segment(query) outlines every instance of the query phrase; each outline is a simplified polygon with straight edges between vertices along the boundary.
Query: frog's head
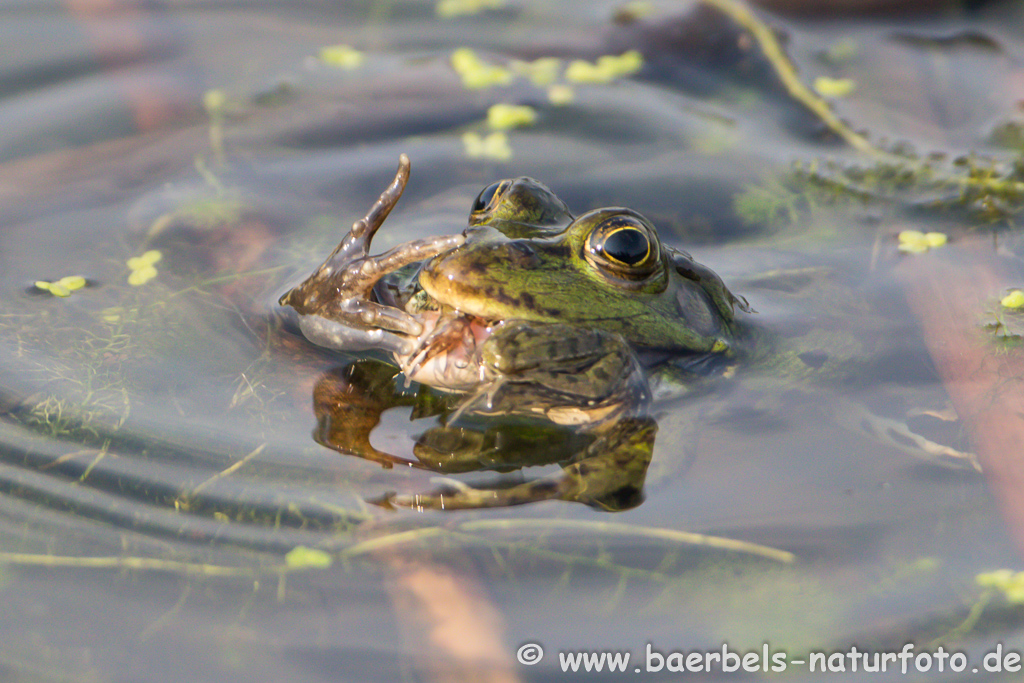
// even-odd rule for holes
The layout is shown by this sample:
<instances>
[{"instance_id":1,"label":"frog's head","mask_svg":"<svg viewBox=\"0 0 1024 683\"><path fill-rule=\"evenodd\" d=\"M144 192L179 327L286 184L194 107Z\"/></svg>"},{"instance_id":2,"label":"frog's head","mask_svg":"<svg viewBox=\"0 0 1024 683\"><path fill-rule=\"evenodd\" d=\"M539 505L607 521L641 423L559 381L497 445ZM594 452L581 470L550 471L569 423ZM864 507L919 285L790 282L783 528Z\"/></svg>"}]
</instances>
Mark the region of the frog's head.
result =
<instances>
[{"instance_id":1,"label":"frog's head","mask_svg":"<svg viewBox=\"0 0 1024 683\"><path fill-rule=\"evenodd\" d=\"M486 321L522 320L569 324L618 333L634 345L678 352L724 352L731 347L733 308L739 303L718 276L683 253L662 246L654 226L641 215L627 208L596 209L572 220L567 207L544 186L532 180L523 178L491 185L477 198L464 244L429 261L419 274L420 285L436 303Z\"/></svg>"},{"instance_id":2,"label":"frog's head","mask_svg":"<svg viewBox=\"0 0 1024 683\"><path fill-rule=\"evenodd\" d=\"M487 226L498 230L509 237L529 237L559 232L574 219L566 204L543 184L526 176L514 179L507 179L492 184L483 189L474 201L469 218L469 227Z\"/></svg>"}]
</instances>

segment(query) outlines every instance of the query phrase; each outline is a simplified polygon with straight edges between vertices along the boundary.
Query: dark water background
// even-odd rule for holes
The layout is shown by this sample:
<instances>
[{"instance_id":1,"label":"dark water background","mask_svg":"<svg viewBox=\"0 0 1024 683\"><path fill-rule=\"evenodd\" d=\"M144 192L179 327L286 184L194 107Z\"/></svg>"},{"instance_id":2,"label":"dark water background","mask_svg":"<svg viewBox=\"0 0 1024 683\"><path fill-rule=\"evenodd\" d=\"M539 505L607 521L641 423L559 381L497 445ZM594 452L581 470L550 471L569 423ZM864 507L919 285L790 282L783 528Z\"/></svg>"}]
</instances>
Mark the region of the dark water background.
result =
<instances>
[{"instance_id":1,"label":"dark water background","mask_svg":"<svg viewBox=\"0 0 1024 683\"><path fill-rule=\"evenodd\" d=\"M613 23L614 2L511 2L476 16L438 19L432 2L174 2L94 7L90 3L8 2L0 10L0 548L0 679L14 681L349 681L460 680L439 658L461 640L499 643L498 655L477 665L476 680L563 680L555 653L573 650L704 650L845 651L853 644L879 652L942 642L978 663L993 647L1024 648L1020 612L997 596L975 622L976 574L1020 563L981 474L936 465L839 423L850 405L944 406L945 393L892 271L900 229L940 230L955 237L994 226L965 212L923 210L914 198L828 205L778 191L794 161L859 159L784 93L756 49L739 49L729 23L670 2L640 26L682 26L676 33ZM275 299L314 268L389 181L402 151L413 159L412 182L376 243L381 250L412 238L461 230L478 190L498 178L530 175L546 183L577 212L608 205L629 206L656 221L663 239L710 265L759 311L757 325L782 336L811 334L837 356L848 339L863 370L856 379L794 376L768 363L751 369L723 401L658 407L659 432L642 505L617 515L562 501L478 513L390 511L366 503L388 492L420 493L437 487L432 473L345 457L314 442L311 394L318 377L350 359L312 348L280 323ZM770 18L807 83L820 76L853 78L857 88L836 109L869 138L957 154L972 150L1009 159L1019 152L992 132L1020 118L1023 14L1016 3L990 3L977 8L869 18ZM523 77L508 86L467 92L449 66L451 50L464 45L495 63L546 56L590 59L636 47L648 55L645 71L610 84L574 85L574 101L559 108ZM462 139L467 130L486 135L486 108L498 102L533 105L537 123L508 133L511 160L468 158ZM793 565L646 536L648 528L709 533L795 552ZM376 446L406 456L424 428L396 409L373 436ZM757 222L736 203L763 187L792 202ZM765 275L787 269L816 274L824 284L798 294L765 284ZM324 65L315 55L337 43L364 50L364 63L351 70ZM156 279L130 287L127 259L159 248ZM66 298L50 297L32 283L80 274L89 284ZM288 552L299 546L324 550L332 564L309 569ZM540 642L548 656L532 668L514 662L517 647ZM211 117L202 100L207 90L221 89L227 102ZM633 673L621 677L672 680L682 674ZM477 473L467 483L495 481L499 475Z\"/></svg>"}]
</instances>

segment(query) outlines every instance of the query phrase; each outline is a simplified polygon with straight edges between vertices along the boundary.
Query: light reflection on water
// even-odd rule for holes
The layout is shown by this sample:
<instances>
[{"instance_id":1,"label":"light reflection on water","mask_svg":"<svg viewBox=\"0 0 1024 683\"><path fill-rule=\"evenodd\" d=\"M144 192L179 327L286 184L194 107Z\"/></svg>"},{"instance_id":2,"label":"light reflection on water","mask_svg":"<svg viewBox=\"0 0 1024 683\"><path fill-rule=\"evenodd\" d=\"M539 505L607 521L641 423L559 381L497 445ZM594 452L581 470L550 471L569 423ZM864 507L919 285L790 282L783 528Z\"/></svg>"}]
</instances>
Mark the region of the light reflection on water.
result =
<instances>
[{"instance_id":1,"label":"light reflection on water","mask_svg":"<svg viewBox=\"0 0 1024 683\"><path fill-rule=\"evenodd\" d=\"M793 652L861 644L888 650L954 633L977 596L974 575L1017 561L980 474L937 467L836 420L852 404L942 408L945 395L890 269L895 245L875 238L907 226L956 232L961 216L909 213L892 204L781 207L764 222L744 220L733 199L753 186L770 188L792 159L853 158L837 144L816 139L814 120L780 93L755 55L679 66L679 55L663 56L657 73L604 86L578 86L572 105L549 107L543 90L521 80L506 89L466 92L445 64L451 49L469 43L492 58L595 57L613 46L630 47L631 30L608 29L609 9L592 3L524 4L452 23L434 17L432 2L340 4L335 8L175 4L107 18L26 4L4 10L9 61L0 66L0 280L5 292L0 308L0 559L8 608L1 619L0 672L12 680L397 680L411 669L443 681L443 623L485 632L481 666L535 680L557 676L553 654L566 648L663 649L753 648L768 640ZM391 511L367 503L393 492L423 493L439 486L435 472L342 456L314 442L313 390L321 377L352 359L311 348L275 308L276 297L311 271L388 181L400 151L413 158L412 182L375 246L461 229L475 193L497 178L527 175L543 180L578 213L606 204L632 207L658 223L663 240L709 264L758 309L754 326L809 353L851 354L862 366L857 376L801 377L761 356L714 396L656 406L659 428L642 504L616 516L562 501L477 513ZM1011 110L1013 97L972 110L952 86L980 70L991 81L1012 82L1017 43L1002 36L994 9L962 22L1001 37L1003 53L985 41L940 45L890 38L889 30L866 22L855 30L861 55L840 68L821 59L836 39L831 24L787 24L801 73L852 73L859 88L841 112L876 137L909 137L923 148L983 147L991 120ZM538 107L538 125L509 133L511 161L466 159L461 134L479 130L489 104L506 100ZM795 566L620 531L614 524L712 534L785 549L798 555ZM1019 642L1015 612L997 607L957 643L974 656L996 641ZM412 441L435 422L392 411L373 441L411 459ZM318 66L310 55L339 42L366 49L365 66L350 72ZM912 74L931 56L944 61L948 80L910 93L905 72L876 63L879 53ZM126 261L153 247L163 252L154 281L129 287ZM81 274L89 285L63 300L35 291L33 282ZM323 548L336 559L330 567L304 570L285 555L298 546ZM550 659L530 670L510 664L516 646L529 640L543 643ZM223 120L211 125L199 104L210 86L227 93ZM906 31L950 33L961 24L910 24ZM782 270L809 276L799 287L765 276ZM69 558L108 558L108 566L81 567ZM529 471L492 475L496 481L515 481ZM952 100L914 104L932 91ZM451 618L462 600L473 618ZM430 594L450 600L438 615ZM368 543L389 532L392 546Z\"/></svg>"}]
</instances>

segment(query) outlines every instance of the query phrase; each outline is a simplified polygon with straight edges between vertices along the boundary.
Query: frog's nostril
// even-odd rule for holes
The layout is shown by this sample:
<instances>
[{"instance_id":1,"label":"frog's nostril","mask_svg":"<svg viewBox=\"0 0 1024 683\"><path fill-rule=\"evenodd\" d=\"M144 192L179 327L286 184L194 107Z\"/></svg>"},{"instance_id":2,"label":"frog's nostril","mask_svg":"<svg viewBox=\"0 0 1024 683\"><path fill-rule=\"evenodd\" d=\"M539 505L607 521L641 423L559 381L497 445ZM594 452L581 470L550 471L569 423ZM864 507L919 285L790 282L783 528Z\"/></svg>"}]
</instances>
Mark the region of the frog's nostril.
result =
<instances>
[{"instance_id":1,"label":"frog's nostril","mask_svg":"<svg viewBox=\"0 0 1024 683\"><path fill-rule=\"evenodd\" d=\"M506 253L508 258L516 267L523 268L535 268L540 266L541 259L539 258L535 249L525 242L508 242Z\"/></svg>"}]
</instances>

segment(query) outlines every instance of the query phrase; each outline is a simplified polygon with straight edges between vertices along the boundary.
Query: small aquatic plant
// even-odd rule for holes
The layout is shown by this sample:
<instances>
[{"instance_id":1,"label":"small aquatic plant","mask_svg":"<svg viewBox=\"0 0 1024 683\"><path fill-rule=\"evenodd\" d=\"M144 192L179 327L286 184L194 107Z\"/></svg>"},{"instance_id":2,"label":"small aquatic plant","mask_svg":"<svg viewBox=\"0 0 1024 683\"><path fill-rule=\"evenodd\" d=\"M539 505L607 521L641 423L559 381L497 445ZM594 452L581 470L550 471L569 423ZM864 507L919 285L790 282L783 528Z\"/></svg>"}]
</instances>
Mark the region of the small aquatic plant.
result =
<instances>
[{"instance_id":1,"label":"small aquatic plant","mask_svg":"<svg viewBox=\"0 0 1024 683\"><path fill-rule=\"evenodd\" d=\"M914 254L923 253L931 249L939 248L947 243L948 239L946 234L939 232L931 232L925 233L915 230L904 230L897 235L898 243L898 250L905 253Z\"/></svg>"},{"instance_id":2,"label":"small aquatic plant","mask_svg":"<svg viewBox=\"0 0 1024 683\"><path fill-rule=\"evenodd\" d=\"M1001 299L1000 304L1002 307L1015 310L1024 307L1024 291L1017 289L1013 289Z\"/></svg>"},{"instance_id":3,"label":"small aquatic plant","mask_svg":"<svg viewBox=\"0 0 1024 683\"><path fill-rule=\"evenodd\" d=\"M846 78L841 78L837 79L822 76L815 79L813 84L815 91L823 97L836 98L840 98L845 97L853 93L856 88L856 83L852 79Z\"/></svg>"},{"instance_id":4,"label":"small aquatic plant","mask_svg":"<svg viewBox=\"0 0 1024 683\"><path fill-rule=\"evenodd\" d=\"M487 88L498 85L508 85L512 82L514 75L510 70L487 62L478 57L471 48L462 47L455 50L450 57L450 62L457 75L461 78L464 87L471 90Z\"/></svg>"},{"instance_id":5,"label":"small aquatic plant","mask_svg":"<svg viewBox=\"0 0 1024 683\"><path fill-rule=\"evenodd\" d=\"M362 52L346 44L328 46L321 48L318 54L319 60L326 65L343 69L350 70L356 69L364 63L365 56Z\"/></svg>"},{"instance_id":6,"label":"small aquatic plant","mask_svg":"<svg viewBox=\"0 0 1024 683\"><path fill-rule=\"evenodd\" d=\"M131 272L128 277L127 282L133 286L140 286L148 282L157 276L158 272L155 266L162 258L162 253L158 250L148 250L140 256L129 258L126 263Z\"/></svg>"},{"instance_id":7,"label":"small aquatic plant","mask_svg":"<svg viewBox=\"0 0 1024 683\"><path fill-rule=\"evenodd\" d=\"M532 125L536 120L536 110L531 107L523 105L515 105L500 103L491 106L488 110L487 121L490 128L497 130L503 130Z\"/></svg>"},{"instance_id":8,"label":"small aquatic plant","mask_svg":"<svg viewBox=\"0 0 1024 683\"><path fill-rule=\"evenodd\" d=\"M619 55L605 55L600 57L593 63L582 60L575 60L568 65L565 72L565 79L570 82L596 84L606 84L623 77L631 75L639 71L643 66L643 57L637 50L631 50Z\"/></svg>"},{"instance_id":9,"label":"small aquatic plant","mask_svg":"<svg viewBox=\"0 0 1024 683\"><path fill-rule=\"evenodd\" d=\"M437 16L447 19L459 16L477 14L487 9L498 9L504 4L504 0L439 0L434 8Z\"/></svg>"},{"instance_id":10,"label":"small aquatic plant","mask_svg":"<svg viewBox=\"0 0 1024 683\"><path fill-rule=\"evenodd\" d=\"M40 290L47 291L54 296L64 298L70 296L71 293L86 286L87 282L82 276L67 276L52 282L42 280L36 281L33 285Z\"/></svg>"}]
</instances>

